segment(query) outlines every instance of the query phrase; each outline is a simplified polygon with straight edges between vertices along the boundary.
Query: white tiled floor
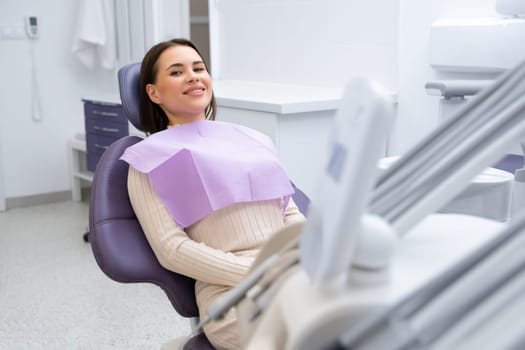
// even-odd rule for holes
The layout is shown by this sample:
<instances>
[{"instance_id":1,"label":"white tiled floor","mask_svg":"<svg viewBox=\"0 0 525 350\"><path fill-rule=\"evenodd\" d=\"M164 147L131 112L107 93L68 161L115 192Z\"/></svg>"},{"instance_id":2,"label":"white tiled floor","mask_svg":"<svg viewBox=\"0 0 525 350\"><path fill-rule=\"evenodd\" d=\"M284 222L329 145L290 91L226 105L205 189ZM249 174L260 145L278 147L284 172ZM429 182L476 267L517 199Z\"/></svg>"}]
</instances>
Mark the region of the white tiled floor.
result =
<instances>
[{"instance_id":1,"label":"white tiled floor","mask_svg":"<svg viewBox=\"0 0 525 350\"><path fill-rule=\"evenodd\" d=\"M93 257L90 245L82 240L82 235L87 226L87 203L64 202L32 207L15 209L0 213L0 350L28 349L159 349L162 344L172 339L189 333L189 321L178 316L160 288L147 284L122 284L112 281L101 272Z\"/></svg>"}]
</instances>

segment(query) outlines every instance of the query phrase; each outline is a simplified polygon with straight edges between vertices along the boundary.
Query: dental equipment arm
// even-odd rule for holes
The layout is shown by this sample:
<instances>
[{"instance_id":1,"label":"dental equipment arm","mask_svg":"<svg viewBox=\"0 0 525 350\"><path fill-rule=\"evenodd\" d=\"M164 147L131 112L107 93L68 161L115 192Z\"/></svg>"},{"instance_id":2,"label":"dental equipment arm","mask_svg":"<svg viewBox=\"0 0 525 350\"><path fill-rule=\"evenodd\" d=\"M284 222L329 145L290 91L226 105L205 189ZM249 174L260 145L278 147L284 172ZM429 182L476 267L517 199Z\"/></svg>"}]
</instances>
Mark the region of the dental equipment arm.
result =
<instances>
[{"instance_id":1,"label":"dental equipment arm","mask_svg":"<svg viewBox=\"0 0 525 350\"><path fill-rule=\"evenodd\" d=\"M221 319L229 309L238 303L243 298L244 298L249 289L258 281L271 266L273 266L278 259L278 255L273 255L264 261L254 270L243 279L236 287L232 288L230 292L226 294L208 307L207 313L206 317L199 322L193 331L194 335L199 333L204 325L213 320Z\"/></svg>"},{"instance_id":2,"label":"dental equipment arm","mask_svg":"<svg viewBox=\"0 0 525 350\"><path fill-rule=\"evenodd\" d=\"M446 99L449 98L469 96L476 95L480 91L486 88L493 83L493 80L441 80L437 81L430 81L425 84L425 89L429 95L440 96Z\"/></svg>"},{"instance_id":3,"label":"dental equipment arm","mask_svg":"<svg viewBox=\"0 0 525 350\"><path fill-rule=\"evenodd\" d=\"M319 181L317 190L314 194L310 205L308 219L301 235L299 247L302 266L312 280L317 283L329 282L348 274L354 255L355 248L363 227L362 219L376 178L378 159L384 155L386 140L393 119L391 105L386 98L386 94L364 80L356 79L349 82L334 122L329 161Z\"/></svg>"},{"instance_id":4,"label":"dental equipment arm","mask_svg":"<svg viewBox=\"0 0 525 350\"><path fill-rule=\"evenodd\" d=\"M501 76L492 86L485 90L455 116L415 147L404 157L380 177L371 203L372 211L387 218L400 233L405 232L421 218L450 199L468 179L488 164L498 159L509 145L522 139L525 134L525 62ZM514 220L505 232L457 266L409 296L396 306L385 311L373 314L364 321L347 332L340 339L343 344L354 349L395 349L430 346L463 316L468 319L462 323L465 330L470 320L477 315L473 310L470 316L464 316L484 299L490 299L484 305L498 304L500 310L505 307L507 317L517 319L508 302L497 289L518 290L522 293L525 289L525 277L522 272L525 266L523 251L525 247L525 212ZM516 336L510 343L521 344L524 338ZM455 338L449 335L442 343L451 342ZM519 303L520 311L525 310L525 303ZM486 328L494 331L494 327L489 324ZM455 138L446 137L451 132Z\"/></svg>"},{"instance_id":5,"label":"dental equipment arm","mask_svg":"<svg viewBox=\"0 0 525 350\"><path fill-rule=\"evenodd\" d=\"M468 182L486 166L497 161L509 146L521 140L525 134L525 63L508 71L499 78L493 84L476 96L454 116L439 126L436 130L414 147L382 174L373 193L370 205L370 211L384 218L392 224L396 232L403 234L429 214L442 206L460 192Z\"/></svg>"},{"instance_id":6,"label":"dental equipment arm","mask_svg":"<svg viewBox=\"0 0 525 350\"><path fill-rule=\"evenodd\" d=\"M525 63L504 74L451 118L413 148L382 174L373 190L369 203L368 211L389 222L393 228L390 232L404 234L431 213L438 209L451 199L485 167L497 160L510 144L520 139L525 133ZM248 344L248 349L271 348L301 349L331 346L350 326L352 331L361 329L359 321L388 304L387 295L380 292L389 290L387 284L369 286L370 295L360 286L352 284L340 284L335 288L324 288L320 282L330 282L338 275L344 275L341 269L348 260L355 267L356 253L361 247L362 243L370 234L369 227L353 222L352 226L360 231L333 231L323 239L335 241L346 234L358 242L357 251L350 251L349 246L341 245L335 259L330 260L330 256L320 256L311 261L332 261L337 265L332 269L319 270L311 266L307 276L302 270L292 276L281 286L267 313L262 315L260 323ZM506 278L510 278L520 264L519 262L502 271L502 279L497 279L495 284L483 284L475 300L479 300ZM461 300L452 298L453 303L440 302L434 311L452 312L456 316L455 306L461 305ZM321 214L313 214L308 220L318 221L310 224L312 228L325 228ZM311 254L330 254L330 249L315 250L311 247L315 245L304 238ZM356 220L360 223L369 216L359 203L355 208L360 214ZM442 322L448 318L433 317L431 313L429 322L422 320L422 330L435 321ZM404 333L410 338L415 332L404 332L402 321L400 347L405 344ZM396 330L396 324L383 335L388 341ZM409 286L395 296L401 297L410 292ZM424 298L417 294L410 302L416 303ZM351 256L339 261L338 256L345 253ZM350 215L348 211L338 210L339 215ZM274 327L279 327L277 336L272 337ZM488 278L486 271L477 274L483 278ZM315 230L309 232L304 230L302 235L313 235ZM348 188L349 193L360 193L358 190ZM337 192L338 196L347 197L348 193ZM397 278L397 287L402 289L399 283L402 279ZM308 249L300 247L302 255ZM459 295L469 292L467 287ZM340 206L349 202L339 201ZM498 258L506 258L504 252ZM366 349L374 349L373 343ZM391 349L386 341L386 348ZM432 285L437 288L438 283Z\"/></svg>"},{"instance_id":7,"label":"dental equipment arm","mask_svg":"<svg viewBox=\"0 0 525 350\"><path fill-rule=\"evenodd\" d=\"M506 149L525 135L525 63L505 74L477 96L455 116L413 149L380 177L371 197L370 212L390 222L395 233L404 234L429 214L437 210L458 194L483 168L499 159ZM365 88L361 87L355 91L365 91L366 98L351 90L351 96L367 102L362 124L356 123L348 130L339 127L340 133L334 135L334 145L330 162L320 182L321 186L312 201L311 213L303 231L300 245L302 265L313 281L325 282L343 274L352 264L356 265L354 250L358 239L364 240L372 233L362 225L368 194L372 189L374 170L367 161L378 158L378 139L386 137L389 124L386 109L377 108L381 95L376 93L366 97ZM340 182L331 173L332 162L345 146L359 153L348 158L346 163L339 164L345 177ZM318 203L327 203L330 199L336 209L331 211L317 208ZM350 110L359 104L349 97L343 99L348 105L341 108ZM336 119L334 126L344 125ZM465 89L460 83L455 89ZM486 86L488 82L483 82L478 88Z\"/></svg>"},{"instance_id":8,"label":"dental equipment arm","mask_svg":"<svg viewBox=\"0 0 525 350\"><path fill-rule=\"evenodd\" d=\"M471 179L485 167L497 160L508 146L522 137L525 133L525 118L521 117L525 109L525 64L518 67L504 74L459 111L455 117L451 118L413 148L382 174L378 181L369 201L369 211L374 214L390 222L396 233L403 234L429 214L438 209L457 194ZM364 178L362 191L348 186L343 187L348 193L336 192L335 180L325 188L340 197L348 197L349 192L357 195L355 207L351 206L351 198L338 200L338 218L329 226L325 227L324 219L317 208L308 218L310 228L304 231L300 246L302 259L310 276L316 283L333 280L346 272L355 258L354 254L355 244L363 228L361 224L366 207L367 193L364 189L371 190L370 179ZM323 233L321 238L313 236L319 228L330 229L330 234ZM373 150L368 155L374 158L377 145L370 139L360 139L371 142ZM369 173L369 163L356 165L365 167L361 175ZM346 172L347 180L355 181L357 174L350 175ZM324 246L318 251L315 243L320 240ZM354 221L345 220L345 215L352 215ZM332 164L323 179L331 179L328 174L331 170ZM348 224L353 230L347 230L343 223ZM319 257L309 257L309 253L314 253ZM314 201L325 198L320 194ZM358 188L362 183L353 182ZM335 145L335 153L341 153ZM377 158L372 160L375 168ZM364 146L355 151L364 151ZM340 237L343 244L337 244ZM317 261L321 267L314 266ZM342 168L348 164L342 163Z\"/></svg>"},{"instance_id":9,"label":"dental equipment arm","mask_svg":"<svg viewBox=\"0 0 525 350\"><path fill-rule=\"evenodd\" d=\"M429 95L439 96L446 100L449 99L463 99L467 96L471 96L475 95L492 84L495 80L437 80L433 81L430 81L425 84L425 89ZM514 171L515 179L512 191L513 196L511 204L512 212L516 213L523 208L525 208L525 167L523 167ZM522 156L525 157L525 142L521 142Z\"/></svg>"},{"instance_id":10,"label":"dental equipment arm","mask_svg":"<svg viewBox=\"0 0 525 350\"><path fill-rule=\"evenodd\" d=\"M373 313L361 323L353 327L340 338L340 344L346 348L359 349L423 349L427 348L440 349L480 348L472 346L473 338L478 337L492 338L486 340L483 347L492 348L507 348L502 346L492 347L487 345L489 340L493 343L498 342L514 343L522 341L522 328L511 334L511 330L502 337L500 324L494 320L498 314L502 314L507 322L506 327L512 328L514 322L520 324L525 305L523 295L525 288L525 256L522 252L525 248L525 211L520 216L495 238L468 256L464 260L388 309ZM450 329L457 325L459 329L454 332ZM480 319L489 319L484 324Z\"/></svg>"}]
</instances>

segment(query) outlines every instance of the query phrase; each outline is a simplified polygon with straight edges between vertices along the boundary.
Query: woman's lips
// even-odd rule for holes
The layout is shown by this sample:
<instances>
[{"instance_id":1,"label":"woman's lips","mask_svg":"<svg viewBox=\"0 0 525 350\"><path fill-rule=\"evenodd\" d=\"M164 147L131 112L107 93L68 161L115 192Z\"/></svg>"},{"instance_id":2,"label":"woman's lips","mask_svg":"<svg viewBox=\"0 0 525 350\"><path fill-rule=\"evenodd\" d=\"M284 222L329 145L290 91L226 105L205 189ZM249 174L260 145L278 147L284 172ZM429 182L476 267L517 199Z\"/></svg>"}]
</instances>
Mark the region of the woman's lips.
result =
<instances>
[{"instance_id":1,"label":"woman's lips","mask_svg":"<svg viewBox=\"0 0 525 350\"><path fill-rule=\"evenodd\" d=\"M203 87L193 87L189 89L188 89L183 92L183 94L188 95L201 95L205 92L205 88Z\"/></svg>"}]
</instances>

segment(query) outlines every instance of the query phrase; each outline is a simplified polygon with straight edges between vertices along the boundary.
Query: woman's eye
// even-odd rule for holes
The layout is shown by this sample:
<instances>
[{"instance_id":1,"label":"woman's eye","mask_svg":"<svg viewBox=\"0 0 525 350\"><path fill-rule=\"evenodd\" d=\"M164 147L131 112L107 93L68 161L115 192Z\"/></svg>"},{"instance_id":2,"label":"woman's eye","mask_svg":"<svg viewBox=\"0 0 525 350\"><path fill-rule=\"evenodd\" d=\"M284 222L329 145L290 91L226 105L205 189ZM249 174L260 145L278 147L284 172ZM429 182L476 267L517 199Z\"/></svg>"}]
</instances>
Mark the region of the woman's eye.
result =
<instances>
[{"instance_id":1,"label":"woman's eye","mask_svg":"<svg viewBox=\"0 0 525 350\"><path fill-rule=\"evenodd\" d=\"M196 72L200 72L205 71L205 68L201 67L198 67L193 70Z\"/></svg>"},{"instance_id":2,"label":"woman's eye","mask_svg":"<svg viewBox=\"0 0 525 350\"><path fill-rule=\"evenodd\" d=\"M173 76L178 76L182 74L182 72L180 71L173 71L169 74Z\"/></svg>"}]
</instances>

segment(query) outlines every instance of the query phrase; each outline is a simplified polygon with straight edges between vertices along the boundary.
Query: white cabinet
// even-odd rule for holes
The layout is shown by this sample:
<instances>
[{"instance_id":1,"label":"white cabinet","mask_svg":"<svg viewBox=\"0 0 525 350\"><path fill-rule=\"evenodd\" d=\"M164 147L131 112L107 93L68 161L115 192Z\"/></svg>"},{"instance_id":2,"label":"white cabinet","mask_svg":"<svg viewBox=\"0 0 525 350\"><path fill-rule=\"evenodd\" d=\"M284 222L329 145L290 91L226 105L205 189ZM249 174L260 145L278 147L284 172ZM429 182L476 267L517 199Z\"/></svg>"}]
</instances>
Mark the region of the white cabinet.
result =
<instances>
[{"instance_id":1,"label":"white cabinet","mask_svg":"<svg viewBox=\"0 0 525 350\"><path fill-rule=\"evenodd\" d=\"M307 194L311 196L317 178L324 166L328 151L327 147L332 121L339 103L342 90L336 88L256 82L250 81L219 80L214 82L214 90L218 107L217 120L232 122L247 126L266 134L273 140L276 146L281 160L291 180Z\"/></svg>"}]
</instances>

